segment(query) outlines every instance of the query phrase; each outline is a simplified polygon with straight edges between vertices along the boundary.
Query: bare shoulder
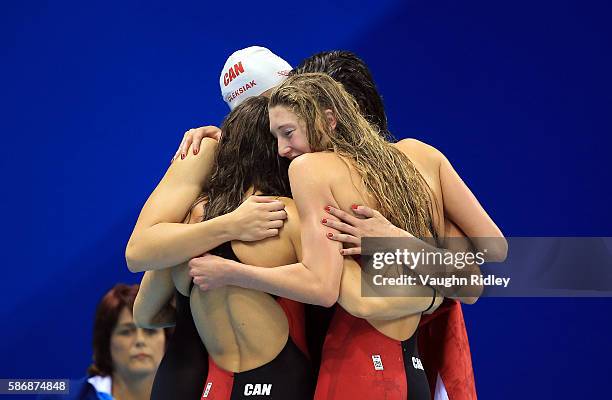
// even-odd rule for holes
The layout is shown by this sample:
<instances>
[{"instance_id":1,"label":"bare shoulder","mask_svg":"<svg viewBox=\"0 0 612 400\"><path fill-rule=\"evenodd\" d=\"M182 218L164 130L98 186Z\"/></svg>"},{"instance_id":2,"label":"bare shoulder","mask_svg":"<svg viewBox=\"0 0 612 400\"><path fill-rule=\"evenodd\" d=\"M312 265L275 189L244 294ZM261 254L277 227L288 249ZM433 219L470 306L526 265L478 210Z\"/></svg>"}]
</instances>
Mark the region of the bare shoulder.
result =
<instances>
[{"instance_id":1,"label":"bare shoulder","mask_svg":"<svg viewBox=\"0 0 612 400\"><path fill-rule=\"evenodd\" d=\"M413 138L404 139L394 144L394 146L408 156L411 160L419 163L422 165L432 167L438 167L440 163L445 157L438 149L428 144Z\"/></svg>"},{"instance_id":2,"label":"bare shoulder","mask_svg":"<svg viewBox=\"0 0 612 400\"><path fill-rule=\"evenodd\" d=\"M167 172L167 178L174 182L203 185L205 180L207 179L214 163L216 149L218 144L216 140L209 138L204 138L201 145L200 151L195 155L190 152L184 159L177 158L170 166Z\"/></svg>"},{"instance_id":3,"label":"bare shoulder","mask_svg":"<svg viewBox=\"0 0 612 400\"><path fill-rule=\"evenodd\" d=\"M211 162L212 160L211 156L214 155L218 145L218 142L214 139L206 137L202 140L200 147L200 151L195 155L190 151L184 159L178 158L172 163L172 166L182 167L180 168L191 166L205 162Z\"/></svg>"},{"instance_id":4,"label":"bare shoulder","mask_svg":"<svg viewBox=\"0 0 612 400\"><path fill-rule=\"evenodd\" d=\"M287 218L285 221L283 228L280 232L279 237L282 240L287 240L292 243L292 247L298 260L301 259L302 250L300 236L301 238L301 229L300 217L295 203L293 199L284 197L280 197L279 200L285 204L285 210L287 214Z\"/></svg>"},{"instance_id":5,"label":"bare shoulder","mask_svg":"<svg viewBox=\"0 0 612 400\"><path fill-rule=\"evenodd\" d=\"M218 145L218 141L212 138L206 137L204 137L201 142L200 149L201 150L216 150L216 149Z\"/></svg>"},{"instance_id":6,"label":"bare shoulder","mask_svg":"<svg viewBox=\"0 0 612 400\"><path fill-rule=\"evenodd\" d=\"M409 139L404 139L396 143L395 146L402 151L409 155L424 155L430 157L442 157L443 155L439 150L432 146L426 143L416 139L412 138L407 138Z\"/></svg>"},{"instance_id":7,"label":"bare shoulder","mask_svg":"<svg viewBox=\"0 0 612 400\"><path fill-rule=\"evenodd\" d=\"M299 216L293 199L285 197L277 198L284 203L287 214L287 218L284 223L277 236L251 242L245 242L233 241L232 245L239 259L244 263L262 267L270 267L295 263L301 255L300 234L301 234Z\"/></svg>"},{"instance_id":8,"label":"bare shoulder","mask_svg":"<svg viewBox=\"0 0 612 400\"><path fill-rule=\"evenodd\" d=\"M315 169L321 169L326 167L326 166L341 162L341 158L333 152L329 151L321 152L306 153L301 155L293 160L290 165L289 169L301 171Z\"/></svg>"},{"instance_id":9,"label":"bare shoulder","mask_svg":"<svg viewBox=\"0 0 612 400\"><path fill-rule=\"evenodd\" d=\"M341 158L333 152L316 152L303 154L293 160L289 167L289 177L302 178L306 177L320 182L329 180L333 175L337 173L339 167L344 164ZM334 170L334 174L328 173Z\"/></svg>"},{"instance_id":10,"label":"bare shoulder","mask_svg":"<svg viewBox=\"0 0 612 400\"><path fill-rule=\"evenodd\" d=\"M285 204L285 211L287 212L288 216L295 214L293 213L297 214L297 209L295 203L295 202L292 198L286 197L280 197L277 199Z\"/></svg>"}]
</instances>

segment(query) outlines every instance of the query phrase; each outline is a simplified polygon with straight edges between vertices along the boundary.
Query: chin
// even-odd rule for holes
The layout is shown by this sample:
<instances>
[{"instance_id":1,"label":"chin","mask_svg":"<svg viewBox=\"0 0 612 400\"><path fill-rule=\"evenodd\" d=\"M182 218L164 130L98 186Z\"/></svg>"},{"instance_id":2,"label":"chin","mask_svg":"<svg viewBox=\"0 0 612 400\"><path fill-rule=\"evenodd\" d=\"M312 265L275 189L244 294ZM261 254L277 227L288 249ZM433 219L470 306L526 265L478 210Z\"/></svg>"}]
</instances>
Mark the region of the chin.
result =
<instances>
[{"instance_id":1,"label":"chin","mask_svg":"<svg viewBox=\"0 0 612 400\"><path fill-rule=\"evenodd\" d=\"M141 366L143 367L138 367L130 368L130 374L133 376L145 376L156 373L156 368L152 366Z\"/></svg>"},{"instance_id":2,"label":"chin","mask_svg":"<svg viewBox=\"0 0 612 400\"><path fill-rule=\"evenodd\" d=\"M139 361L135 363L132 363L129 368L132 373L147 373L155 370L157 368L154 364L153 360L149 359L144 361Z\"/></svg>"}]
</instances>

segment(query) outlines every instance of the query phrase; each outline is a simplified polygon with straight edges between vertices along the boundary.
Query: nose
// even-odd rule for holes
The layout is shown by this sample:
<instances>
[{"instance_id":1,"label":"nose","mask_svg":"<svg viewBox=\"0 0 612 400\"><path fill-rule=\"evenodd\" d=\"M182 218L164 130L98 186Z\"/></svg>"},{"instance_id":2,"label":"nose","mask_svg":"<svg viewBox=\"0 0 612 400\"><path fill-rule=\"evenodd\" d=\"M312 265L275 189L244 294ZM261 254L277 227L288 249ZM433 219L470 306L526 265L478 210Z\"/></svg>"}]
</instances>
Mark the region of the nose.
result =
<instances>
[{"instance_id":1,"label":"nose","mask_svg":"<svg viewBox=\"0 0 612 400\"><path fill-rule=\"evenodd\" d=\"M291 148L288 144L288 142L282 139L278 139L278 152L279 156L284 157L288 157L291 152Z\"/></svg>"},{"instance_id":2,"label":"nose","mask_svg":"<svg viewBox=\"0 0 612 400\"><path fill-rule=\"evenodd\" d=\"M138 347L144 346L145 344L145 334L144 329L140 328L138 328L137 330L136 328L135 345Z\"/></svg>"}]
</instances>

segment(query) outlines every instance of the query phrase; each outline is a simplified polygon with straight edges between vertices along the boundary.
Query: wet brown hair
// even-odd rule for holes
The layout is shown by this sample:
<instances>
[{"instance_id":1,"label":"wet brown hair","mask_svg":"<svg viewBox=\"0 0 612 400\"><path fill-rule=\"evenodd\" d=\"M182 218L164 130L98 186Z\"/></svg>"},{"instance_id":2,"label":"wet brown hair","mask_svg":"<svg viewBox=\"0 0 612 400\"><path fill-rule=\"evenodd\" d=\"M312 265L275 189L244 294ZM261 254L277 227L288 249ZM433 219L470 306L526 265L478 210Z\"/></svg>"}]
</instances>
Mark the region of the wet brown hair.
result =
<instances>
[{"instance_id":1,"label":"wet brown hair","mask_svg":"<svg viewBox=\"0 0 612 400\"><path fill-rule=\"evenodd\" d=\"M437 233L433 225L432 208L433 197L429 186L408 157L402 152L386 141L377 128L369 123L363 116L355 99L337 82L327 75L319 73L305 73L291 76L271 93L269 107L285 106L297 115L306 125L306 135L312 151L332 151L349 160L360 175L367 191L379 203L375 206L390 222L418 237L437 237ZM325 110L331 110L336 120L336 127L332 129L326 117Z\"/></svg>"},{"instance_id":2,"label":"wet brown hair","mask_svg":"<svg viewBox=\"0 0 612 400\"><path fill-rule=\"evenodd\" d=\"M222 133L215 157L215 163L211 177L206 185L203 193L197 202L207 201L203 219L207 220L230 212L236 209L243 201L245 192L251 187L256 191L269 195L291 197L288 175L288 169L289 161L278 156L276 140L270 133L268 110L268 98L261 96L246 99L227 116L221 127Z\"/></svg>"}]
</instances>

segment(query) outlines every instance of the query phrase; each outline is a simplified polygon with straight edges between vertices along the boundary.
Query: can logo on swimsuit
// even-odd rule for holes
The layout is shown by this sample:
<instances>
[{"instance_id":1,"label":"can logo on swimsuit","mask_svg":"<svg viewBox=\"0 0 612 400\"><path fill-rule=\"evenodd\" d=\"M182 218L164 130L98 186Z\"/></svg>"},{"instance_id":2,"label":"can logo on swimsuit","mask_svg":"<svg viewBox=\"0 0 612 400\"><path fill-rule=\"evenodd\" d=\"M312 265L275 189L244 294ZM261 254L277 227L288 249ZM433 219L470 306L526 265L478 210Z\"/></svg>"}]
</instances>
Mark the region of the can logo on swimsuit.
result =
<instances>
[{"instance_id":1,"label":"can logo on swimsuit","mask_svg":"<svg viewBox=\"0 0 612 400\"><path fill-rule=\"evenodd\" d=\"M244 396L271 396L272 384L262 384L256 383L258 384L246 384L244 387Z\"/></svg>"},{"instance_id":2,"label":"can logo on swimsuit","mask_svg":"<svg viewBox=\"0 0 612 400\"><path fill-rule=\"evenodd\" d=\"M413 368L418 369L425 371L424 370L422 363L420 359L416 357L412 357Z\"/></svg>"},{"instance_id":3,"label":"can logo on swimsuit","mask_svg":"<svg viewBox=\"0 0 612 400\"><path fill-rule=\"evenodd\" d=\"M384 369L381 357L380 355L372 355L372 358L375 370L380 371L384 370Z\"/></svg>"},{"instance_id":4,"label":"can logo on swimsuit","mask_svg":"<svg viewBox=\"0 0 612 400\"><path fill-rule=\"evenodd\" d=\"M206 386L204 391L202 395L202 398L207 398L209 394L210 390L212 386L212 382L208 382Z\"/></svg>"}]
</instances>

